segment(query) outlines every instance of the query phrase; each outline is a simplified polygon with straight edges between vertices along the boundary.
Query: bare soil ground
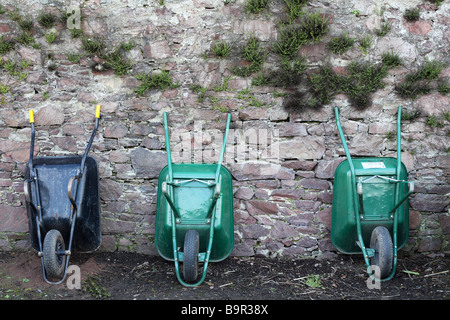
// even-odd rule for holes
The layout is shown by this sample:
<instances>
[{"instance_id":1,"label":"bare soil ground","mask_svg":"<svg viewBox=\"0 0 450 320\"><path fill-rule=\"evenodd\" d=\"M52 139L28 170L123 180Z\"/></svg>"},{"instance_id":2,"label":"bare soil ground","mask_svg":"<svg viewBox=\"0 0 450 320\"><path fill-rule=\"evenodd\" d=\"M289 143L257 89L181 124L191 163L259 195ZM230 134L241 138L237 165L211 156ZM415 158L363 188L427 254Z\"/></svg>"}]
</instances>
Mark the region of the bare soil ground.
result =
<instances>
[{"instance_id":1,"label":"bare soil ground","mask_svg":"<svg viewBox=\"0 0 450 320\"><path fill-rule=\"evenodd\" d=\"M450 300L450 260L448 255L422 255L399 259L396 275L392 280L380 283L380 289L368 288L364 262L361 256L338 255L334 260L302 259L279 259L230 257L221 262L209 264L206 280L197 288L187 288L180 285L175 275L173 263L158 257L130 253L118 252L113 253L97 252L88 254L74 253L69 263L80 267L81 289L69 289L67 280L60 285L50 285L43 280L40 260L34 252L16 253L0 253L0 299L5 300L31 299L36 300L216 300Z\"/></svg>"}]
</instances>

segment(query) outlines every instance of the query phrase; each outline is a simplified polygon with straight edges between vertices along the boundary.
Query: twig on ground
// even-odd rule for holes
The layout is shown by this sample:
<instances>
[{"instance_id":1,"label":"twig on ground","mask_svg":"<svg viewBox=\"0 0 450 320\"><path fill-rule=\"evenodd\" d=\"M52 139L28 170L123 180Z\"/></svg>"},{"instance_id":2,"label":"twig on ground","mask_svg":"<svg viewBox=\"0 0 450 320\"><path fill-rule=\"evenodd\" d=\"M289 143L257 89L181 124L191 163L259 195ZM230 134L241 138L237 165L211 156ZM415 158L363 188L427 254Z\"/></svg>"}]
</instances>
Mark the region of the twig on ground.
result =
<instances>
[{"instance_id":1,"label":"twig on ground","mask_svg":"<svg viewBox=\"0 0 450 320\"><path fill-rule=\"evenodd\" d=\"M424 276L424 278L427 277L438 275L446 273L450 271L450 270L446 270L444 271L443 271L435 273L429 274Z\"/></svg>"}]
</instances>

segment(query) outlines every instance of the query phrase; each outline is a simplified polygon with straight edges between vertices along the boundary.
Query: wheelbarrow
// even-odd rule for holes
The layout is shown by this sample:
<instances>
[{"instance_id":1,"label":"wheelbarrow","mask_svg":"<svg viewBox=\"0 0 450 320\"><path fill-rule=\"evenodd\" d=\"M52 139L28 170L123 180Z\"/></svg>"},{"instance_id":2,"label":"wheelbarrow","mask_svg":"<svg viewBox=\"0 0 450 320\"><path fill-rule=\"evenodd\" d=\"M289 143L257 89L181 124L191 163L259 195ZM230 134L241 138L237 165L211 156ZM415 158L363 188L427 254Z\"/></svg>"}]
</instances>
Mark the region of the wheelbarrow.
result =
<instances>
[{"instance_id":1,"label":"wheelbarrow","mask_svg":"<svg viewBox=\"0 0 450 320\"><path fill-rule=\"evenodd\" d=\"M341 252L348 254L357 254L362 252L369 275L375 280L384 281L392 279L395 273L397 264L397 251L402 248L407 241L409 233L409 209L408 198L414 191L414 183L407 180L407 172L405 166L401 161L401 107L398 108L397 131L397 158L387 157L364 157L352 159L341 127L337 106L334 110L338 130L347 158L335 169L332 209L331 238L333 245ZM365 246L370 243L370 247Z\"/></svg>"},{"instance_id":2,"label":"wheelbarrow","mask_svg":"<svg viewBox=\"0 0 450 320\"><path fill-rule=\"evenodd\" d=\"M101 243L100 210L98 171L97 161L88 154L98 127L100 115L100 106L98 105L96 110L94 130L83 155L44 157L34 158L35 129L33 111L29 110L31 129L31 137L30 158L25 170L24 192L25 196L31 245L33 249L37 250L41 261L44 279L47 283L58 284L64 281L67 271L72 250L78 250L86 252L95 251Z\"/></svg>"},{"instance_id":3,"label":"wheelbarrow","mask_svg":"<svg viewBox=\"0 0 450 320\"><path fill-rule=\"evenodd\" d=\"M227 168L222 165L229 128L232 115L228 114L225 134L218 164L198 163L172 163L170 147L167 114L164 112L164 125L168 164L160 172L158 182L158 191L155 234L155 245L159 254L166 260L174 261L176 275L179 282L186 287L192 287L200 285L204 280L207 273L208 263L221 261L228 257L234 246L234 227L232 177ZM203 263L203 268L201 276L197 282L199 263ZM183 276L180 271L180 262L182 262Z\"/></svg>"}]
</instances>

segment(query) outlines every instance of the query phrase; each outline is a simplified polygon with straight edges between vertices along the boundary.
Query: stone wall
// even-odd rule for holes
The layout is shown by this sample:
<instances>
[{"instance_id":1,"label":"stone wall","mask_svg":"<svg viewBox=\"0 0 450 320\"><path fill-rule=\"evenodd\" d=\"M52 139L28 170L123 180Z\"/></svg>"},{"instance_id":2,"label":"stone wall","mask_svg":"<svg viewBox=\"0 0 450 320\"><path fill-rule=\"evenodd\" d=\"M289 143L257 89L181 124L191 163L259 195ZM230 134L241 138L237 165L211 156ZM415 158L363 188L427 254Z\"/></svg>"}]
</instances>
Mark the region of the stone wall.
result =
<instances>
[{"instance_id":1,"label":"stone wall","mask_svg":"<svg viewBox=\"0 0 450 320\"><path fill-rule=\"evenodd\" d=\"M396 142L392 140L398 105L410 112L420 109L421 115L413 121L404 121L402 127L402 158L416 187L410 202L410 239L403 252L444 252L449 250L450 220L448 208L450 188L449 121L449 97L434 90L415 99L401 98L395 91L396 84L401 83L411 70L417 70L429 60L443 62L446 67L439 73L439 79L449 82L449 5L446 1L438 6L428 1L359 0L345 1L309 1L304 10L321 14L330 20L329 29L321 41L303 44L298 53L307 59L306 75L327 64L337 73L344 74L352 61L380 62L383 52L397 53L403 64L389 70L384 87L371 95L372 104L364 109L353 107L344 93L335 94L331 101L318 110L306 109L299 113L283 107L286 97L283 93L292 93L305 87L304 80L296 87L255 86L251 80L256 76L240 77L232 73L233 68L245 65L239 50L252 34L260 41L268 54L264 69L276 68L278 60L270 48L279 35L279 22L286 17L286 6L282 0L272 0L267 8L258 14L246 13L244 0L165 0L160 2L147 0L96 0L73 2L81 8L81 27L85 37L101 39L109 52L123 43L134 42L135 46L124 54L133 64L132 69L120 76L113 72L101 57L84 52L81 38L73 38L66 24L60 21L52 28L57 34L57 40L50 45L45 36L49 31L37 23L42 10L59 14L68 7L70 1L34 0L2 0L2 8L12 13L16 7L22 16L33 21L32 35L38 45L15 44L14 49L3 55L3 66L0 71L2 89L0 111L0 250L30 250L27 220L23 194L24 169L29 155L30 132L27 110L34 109L37 129L36 152L42 156L82 153L90 136L96 103L102 106L100 127L90 152L99 162L103 241L100 250L114 250L156 254L154 242L157 180L160 169L167 163L162 118L164 112L168 112L174 161L217 161L227 113L233 114L225 164L234 176L235 256L329 256L336 252L330 240L331 209L334 170L345 157L334 119L333 106L340 106L342 123L352 155L395 156ZM175 86L162 90L153 88L140 96L134 91L141 83L137 75L162 70L169 71ZM357 44L341 55L333 54L325 44L344 32L355 39L370 34L373 41L365 54ZM17 38L21 33L19 24L6 12L0 15L0 32L7 38ZM229 56L220 59L212 53L213 45L221 41L232 43L233 48ZM420 20L410 23L403 17L405 9L420 6ZM14 74L5 68L4 62L22 60L29 62ZM391 29L385 36L377 36L376 31L388 21ZM191 88L197 84L206 89L204 96ZM71 54L81 54L78 62L68 61Z\"/></svg>"}]
</instances>

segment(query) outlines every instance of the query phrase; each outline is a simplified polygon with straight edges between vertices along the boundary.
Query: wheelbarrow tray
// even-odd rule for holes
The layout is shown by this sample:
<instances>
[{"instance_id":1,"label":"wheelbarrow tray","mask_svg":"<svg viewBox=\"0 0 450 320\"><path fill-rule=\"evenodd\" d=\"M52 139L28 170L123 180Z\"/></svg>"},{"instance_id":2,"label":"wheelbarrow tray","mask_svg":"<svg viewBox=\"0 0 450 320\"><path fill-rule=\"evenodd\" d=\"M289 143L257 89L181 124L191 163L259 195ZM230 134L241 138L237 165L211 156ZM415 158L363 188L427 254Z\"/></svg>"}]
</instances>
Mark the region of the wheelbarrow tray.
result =
<instances>
[{"instance_id":1,"label":"wheelbarrow tray","mask_svg":"<svg viewBox=\"0 0 450 320\"><path fill-rule=\"evenodd\" d=\"M378 226L385 226L393 235L393 217L389 212L396 205L394 197L396 185L380 178L375 178L369 183L362 184L363 209L361 217L356 217L354 202L357 202L359 208L359 198L352 188L351 170L348 160L344 160L336 169L335 174L332 207L331 238L333 245L340 251L347 254L362 254L361 249L357 244L358 239L356 219L361 219L361 231L364 243L370 243L371 231ZM360 178L364 179L373 176L381 176L394 179L396 178L397 159L389 157L384 158L374 157L352 158L355 171L356 182ZM409 229L409 205L407 199L398 209L398 227L397 236L399 250L407 242ZM408 193L407 184L399 184L399 199ZM399 180L407 180L407 175L405 165L401 163Z\"/></svg>"},{"instance_id":2,"label":"wheelbarrow tray","mask_svg":"<svg viewBox=\"0 0 450 320\"><path fill-rule=\"evenodd\" d=\"M70 231L70 218L72 211L67 192L69 180L79 172L82 156L62 156L60 157L38 157L33 160L33 166L37 173L39 185L39 191L42 207L42 224L45 230L57 229L63 236L65 243L69 243ZM99 247L101 240L99 185L98 167L95 159L88 156L85 163L85 171L82 178L74 188L77 192L76 201L78 207L72 247L76 250L87 252L94 251ZM30 203L26 202L28 220L31 244L34 249L39 251L39 245L36 222L37 210ZM27 164L25 175L25 179L30 179L30 170ZM35 183L31 183L31 194L34 194Z\"/></svg>"},{"instance_id":3,"label":"wheelbarrow tray","mask_svg":"<svg viewBox=\"0 0 450 320\"><path fill-rule=\"evenodd\" d=\"M183 248L184 241L186 232L191 229L198 231L199 235L199 252L205 252L209 241L210 225L207 220L207 212L212 200L214 187L195 187L195 182L188 187L179 186L172 188L175 207L180 214L180 218L176 223L176 232L177 246ZM215 262L221 261L229 256L234 246L234 228L233 205L232 177L228 169L221 165L219 173L219 177L221 192L215 206L214 235L210 257L210 261ZM167 165L161 171L159 176L155 236L155 245L159 254L165 259L170 261L174 261L174 254L172 238L172 210L162 191L162 183L168 181L169 169ZM214 181L217 168L217 164L172 164L173 181L184 181L192 179L197 179L207 181Z\"/></svg>"}]
</instances>

